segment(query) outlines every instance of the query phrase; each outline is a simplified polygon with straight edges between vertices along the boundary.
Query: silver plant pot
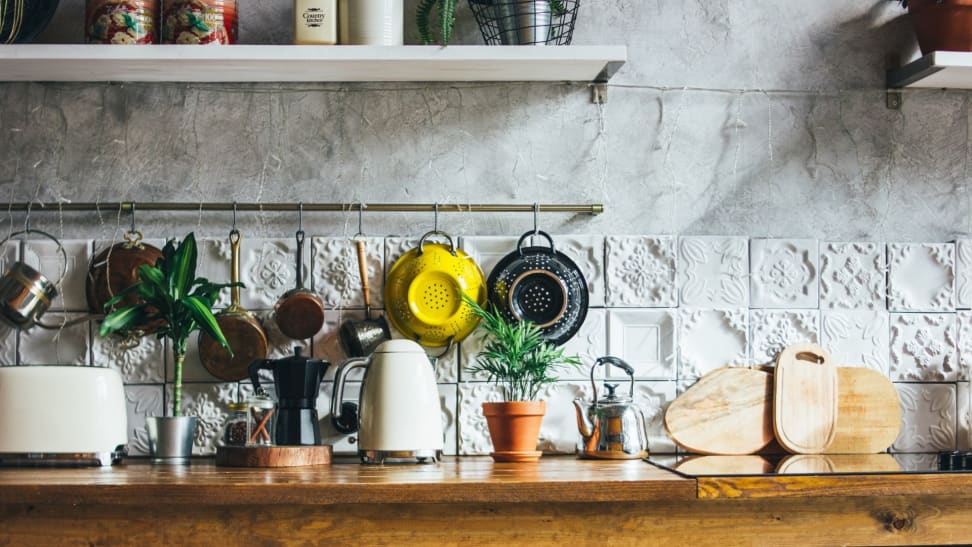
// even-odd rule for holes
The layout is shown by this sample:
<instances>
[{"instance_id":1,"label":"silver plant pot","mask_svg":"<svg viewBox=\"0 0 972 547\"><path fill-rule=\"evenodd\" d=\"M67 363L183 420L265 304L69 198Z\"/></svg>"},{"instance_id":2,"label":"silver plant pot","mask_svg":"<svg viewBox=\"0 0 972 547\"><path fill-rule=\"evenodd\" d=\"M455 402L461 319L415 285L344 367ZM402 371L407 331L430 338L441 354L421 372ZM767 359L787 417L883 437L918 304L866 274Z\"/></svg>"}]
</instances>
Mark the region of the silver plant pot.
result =
<instances>
[{"instance_id":1,"label":"silver plant pot","mask_svg":"<svg viewBox=\"0 0 972 547\"><path fill-rule=\"evenodd\" d=\"M149 440L150 455L153 463L170 464L189 464L192 453L193 442L197 419L196 416L179 416L175 417L146 417L146 424Z\"/></svg>"},{"instance_id":2,"label":"silver plant pot","mask_svg":"<svg viewBox=\"0 0 972 547\"><path fill-rule=\"evenodd\" d=\"M545 45L549 39L552 19L550 0L498 0L493 6L493 14L499 28L501 43L505 45L521 45L526 44Z\"/></svg>"}]
</instances>

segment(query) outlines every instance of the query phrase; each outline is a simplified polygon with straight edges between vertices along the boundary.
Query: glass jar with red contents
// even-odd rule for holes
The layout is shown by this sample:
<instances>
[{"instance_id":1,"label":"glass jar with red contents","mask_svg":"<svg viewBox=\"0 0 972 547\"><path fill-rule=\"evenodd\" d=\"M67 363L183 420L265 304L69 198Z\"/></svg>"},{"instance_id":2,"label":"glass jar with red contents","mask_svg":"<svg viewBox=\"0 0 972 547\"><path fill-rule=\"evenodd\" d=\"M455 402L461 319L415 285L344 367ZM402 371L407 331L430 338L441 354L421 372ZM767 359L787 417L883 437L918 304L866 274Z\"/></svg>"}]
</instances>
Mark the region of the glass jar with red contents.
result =
<instances>
[{"instance_id":1,"label":"glass jar with red contents","mask_svg":"<svg viewBox=\"0 0 972 547\"><path fill-rule=\"evenodd\" d=\"M236 44L238 32L237 0L165 0L162 21L162 42L168 44Z\"/></svg>"},{"instance_id":2,"label":"glass jar with red contents","mask_svg":"<svg viewBox=\"0 0 972 547\"><path fill-rule=\"evenodd\" d=\"M110 44L153 44L158 43L156 20L158 14L159 0L87 0L85 14L85 35L87 43Z\"/></svg>"}]
</instances>

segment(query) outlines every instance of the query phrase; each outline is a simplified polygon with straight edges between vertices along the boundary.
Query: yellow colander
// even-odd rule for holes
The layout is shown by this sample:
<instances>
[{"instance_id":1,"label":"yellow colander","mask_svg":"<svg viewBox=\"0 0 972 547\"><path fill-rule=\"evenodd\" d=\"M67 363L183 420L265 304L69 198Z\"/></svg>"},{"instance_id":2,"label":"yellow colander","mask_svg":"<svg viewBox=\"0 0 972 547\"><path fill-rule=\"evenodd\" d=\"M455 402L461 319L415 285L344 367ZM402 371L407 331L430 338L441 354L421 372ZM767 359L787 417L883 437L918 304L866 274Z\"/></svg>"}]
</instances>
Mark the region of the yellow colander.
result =
<instances>
[{"instance_id":1,"label":"yellow colander","mask_svg":"<svg viewBox=\"0 0 972 547\"><path fill-rule=\"evenodd\" d=\"M427 347L447 346L463 339L475 329L479 320L472 310L460 297L464 293L481 305L486 302L486 285L484 273L472 258L454 245L453 238L445 232L433 231L422 236L417 247L402 255L393 265L388 274L384 290L384 296L388 317L394 327L407 337ZM433 236L444 238L448 243L426 243Z\"/></svg>"}]
</instances>

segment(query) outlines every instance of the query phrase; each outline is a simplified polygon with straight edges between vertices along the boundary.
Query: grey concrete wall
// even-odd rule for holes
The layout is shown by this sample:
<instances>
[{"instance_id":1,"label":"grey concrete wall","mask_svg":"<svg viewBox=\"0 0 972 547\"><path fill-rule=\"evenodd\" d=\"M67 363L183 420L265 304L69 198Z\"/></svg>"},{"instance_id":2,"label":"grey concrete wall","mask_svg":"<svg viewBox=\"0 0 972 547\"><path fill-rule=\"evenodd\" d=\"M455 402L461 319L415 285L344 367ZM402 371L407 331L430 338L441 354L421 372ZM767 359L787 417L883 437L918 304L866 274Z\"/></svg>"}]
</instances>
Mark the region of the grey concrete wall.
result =
<instances>
[{"instance_id":1,"label":"grey concrete wall","mask_svg":"<svg viewBox=\"0 0 972 547\"><path fill-rule=\"evenodd\" d=\"M643 1L607 0L583 3L575 36L576 44L627 44L630 60L612 82L608 105L594 106L584 85L542 84L193 85L175 84L0 84L0 200L277 201L604 202L608 212L600 217L549 215L541 224L560 233L663 233L817 237L821 239L944 240L972 232L968 190L969 95L962 91L908 93L902 111L887 110L882 89L886 53L910 54L914 40L904 11L895 3L879 0L830 4L781 0ZM241 2L241 37L249 43L290 43L290 1ZM463 234L517 234L532 224L527 216L448 215L442 227ZM143 214L140 219L157 236L181 236L188 222L211 235L224 232L227 215L181 216ZM80 42L83 0L62 0L57 16L42 41ZM422 233L432 220L413 215L375 215L367 219L369 231L384 234ZM116 220L108 213L100 221L94 215L65 215L64 223L94 236L110 231ZM260 235L289 234L293 220L264 213L249 221ZM334 214L313 217L316 233L344 234L348 217ZM461 5L457 44L481 41L465 2ZM34 223L55 222L49 212ZM408 36L415 40L409 14Z\"/></svg>"}]
</instances>

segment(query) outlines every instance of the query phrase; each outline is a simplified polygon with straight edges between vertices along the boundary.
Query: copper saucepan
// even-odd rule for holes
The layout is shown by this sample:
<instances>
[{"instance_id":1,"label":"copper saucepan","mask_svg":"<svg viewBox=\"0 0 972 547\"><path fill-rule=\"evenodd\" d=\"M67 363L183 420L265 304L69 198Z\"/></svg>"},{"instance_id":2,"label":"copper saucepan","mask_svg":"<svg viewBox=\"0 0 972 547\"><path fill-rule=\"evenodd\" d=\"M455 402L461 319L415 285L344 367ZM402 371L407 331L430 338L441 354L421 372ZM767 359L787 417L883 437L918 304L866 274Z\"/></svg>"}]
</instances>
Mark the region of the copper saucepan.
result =
<instances>
[{"instance_id":1,"label":"copper saucepan","mask_svg":"<svg viewBox=\"0 0 972 547\"><path fill-rule=\"evenodd\" d=\"M217 341L203 331L199 334L198 343L200 360L208 372L217 378L226 381L239 381L248 377L248 367L254 361L268 358L268 340L264 330L254 315L240 305L240 285L234 285L231 289L231 305L216 315L217 322L232 350L232 355ZM241 233L234 227L229 236L232 252L232 264L231 281L235 284L240 281L240 249Z\"/></svg>"},{"instance_id":2,"label":"copper saucepan","mask_svg":"<svg viewBox=\"0 0 972 547\"><path fill-rule=\"evenodd\" d=\"M281 332L288 337L300 340L309 338L318 333L325 323L324 305L321 299L312 291L304 287L303 280L303 266L302 262L305 233L300 228L296 233L297 248L296 253L296 286L282 295L275 306L275 320Z\"/></svg>"},{"instance_id":3,"label":"copper saucepan","mask_svg":"<svg viewBox=\"0 0 972 547\"><path fill-rule=\"evenodd\" d=\"M89 265L86 282L86 296L89 312L93 314L102 314L112 311L116 308L138 303L139 299L135 293L129 295L110 310L105 310L105 304L117 294L138 282L138 268L142 265L154 265L162 256L161 250L154 246L143 242L142 232L132 229L124 235L125 241L113 244L94 257ZM149 334L155 331L165 323L161 320L155 320L135 328L143 333Z\"/></svg>"}]
</instances>

